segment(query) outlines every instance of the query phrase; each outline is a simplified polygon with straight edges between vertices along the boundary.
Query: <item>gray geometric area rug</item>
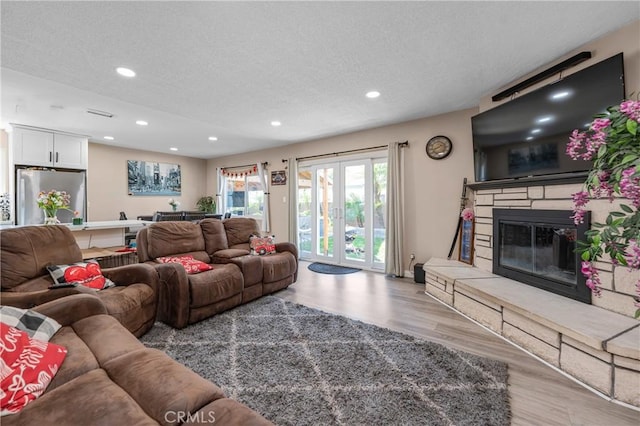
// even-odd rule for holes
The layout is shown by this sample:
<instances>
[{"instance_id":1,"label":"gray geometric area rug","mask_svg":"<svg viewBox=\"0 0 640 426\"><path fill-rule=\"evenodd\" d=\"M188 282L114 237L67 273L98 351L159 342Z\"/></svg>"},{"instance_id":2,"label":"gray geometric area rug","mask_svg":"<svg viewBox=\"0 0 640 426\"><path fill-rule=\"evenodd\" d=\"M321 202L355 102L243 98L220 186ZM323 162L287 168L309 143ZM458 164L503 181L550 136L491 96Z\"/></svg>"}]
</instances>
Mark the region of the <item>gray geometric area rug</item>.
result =
<instances>
[{"instance_id":1,"label":"gray geometric area rug","mask_svg":"<svg viewBox=\"0 0 640 426\"><path fill-rule=\"evenodd\" d=\"M510 410L507 386L507 364L450 349L407 335L268 296L179 330L158 323L141 339L144 344L164 351L170 356L221 387L227 395L247 405L278 425L509 425Z\"/></svg>"}]
</instances>

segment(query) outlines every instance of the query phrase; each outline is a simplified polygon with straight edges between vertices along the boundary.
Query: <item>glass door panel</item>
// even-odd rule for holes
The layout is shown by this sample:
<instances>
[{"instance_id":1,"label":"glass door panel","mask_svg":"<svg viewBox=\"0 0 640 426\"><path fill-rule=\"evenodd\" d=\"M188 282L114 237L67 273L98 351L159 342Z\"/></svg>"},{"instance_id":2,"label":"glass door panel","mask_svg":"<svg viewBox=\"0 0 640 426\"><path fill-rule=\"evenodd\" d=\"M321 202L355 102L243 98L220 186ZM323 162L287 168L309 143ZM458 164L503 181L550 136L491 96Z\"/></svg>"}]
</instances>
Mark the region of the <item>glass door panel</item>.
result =
<instances>
[{"instance_id":1,"label":"glass door panel","mask_svg":"<svg viewBox=\"0 0 640 426\"><path fill-rule=\"evenodd\" d=\"M313 170L301 168L298 172L298 192L297 197L298 209L298 247L301 258L308 258L311 256L312 246L313 200L312 185Z\"/></svg>"},{"instance_id":2,"label":"glass door panel","mask_svg":"<svg viewBox=\"0 0 640 426\"><path fill-rule=\"evenodd\" d=\"M316 189L316 213L315 234L316 238L315 255L321 258L334 258L334 249L336 245L334 238L334 207L334 178L335 168L331 166L323 166L317 168L315 177Z\"/></svg>"},{"instance_id":3,"label":"glass door panel","mask_svg":"<svg viewBox=\"0 0 640 426\"><path fill-rule=\"evenodd\" d=\"M384 269L385 255L386 219L386 205L387 161L377 161L373 163L373 215L372 219L373 235L373 266Z\"/></svg>"},{"instance_id":4,"label":"glass door panel","mask_svg":"<svg viewBox=\"0 0 640 426\"><path fill-rule=\"evenodd\" d=\"M343 190L344 198L342 211L344 212L341 218L344 241L344 259L347 261L358 262L365 262L367 236L365 230L367 222L366 217L367 203L365 175L366 177L366 165L362 164L346 165L343 166Z\"/></svg>"},{"instance_id":5,"label":"glass door panel","mask_svg":"<svg viewBox=\"0 0 640 426\"><path fill-rule=\"evenodd\" d=\"M334 163L323 163L300 166L297 177L298 181L297 203L298 207L298 242L300 257L305 260L318 261L375 269L384 269L384 260L386 184L386 158L366 158Z\"/></svg>"}]
</instances>

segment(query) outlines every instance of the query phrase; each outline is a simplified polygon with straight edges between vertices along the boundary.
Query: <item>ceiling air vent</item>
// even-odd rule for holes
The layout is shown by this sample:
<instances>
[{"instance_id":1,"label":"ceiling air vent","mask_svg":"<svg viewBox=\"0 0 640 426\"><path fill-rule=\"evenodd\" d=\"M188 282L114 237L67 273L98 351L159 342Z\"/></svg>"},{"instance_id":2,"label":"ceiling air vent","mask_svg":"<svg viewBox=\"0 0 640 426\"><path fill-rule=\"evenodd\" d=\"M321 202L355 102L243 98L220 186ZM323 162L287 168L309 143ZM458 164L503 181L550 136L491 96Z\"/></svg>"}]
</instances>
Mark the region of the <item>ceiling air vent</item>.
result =
<instances>
[{"instance_id":1,"label":"ceiling air vent","mask_svg":"<svg viewBox=\"0 0 640 426\"><path fill-rule=\"evenodd\" d=\"M94 109L87 109L87 113L105 117L110 118L114 117L113 116L113 114L108 112L98 110Z\"/></svg>"}]
</instances>

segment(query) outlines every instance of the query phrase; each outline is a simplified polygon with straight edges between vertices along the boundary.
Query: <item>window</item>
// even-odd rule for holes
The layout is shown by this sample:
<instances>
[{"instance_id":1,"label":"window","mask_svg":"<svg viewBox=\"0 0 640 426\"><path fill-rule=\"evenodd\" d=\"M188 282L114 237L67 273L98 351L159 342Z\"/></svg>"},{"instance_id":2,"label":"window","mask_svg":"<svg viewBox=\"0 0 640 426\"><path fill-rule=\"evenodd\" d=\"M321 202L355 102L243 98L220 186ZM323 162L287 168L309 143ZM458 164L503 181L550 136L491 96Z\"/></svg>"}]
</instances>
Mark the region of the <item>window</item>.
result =
<instances>
[{"instance_id":1,"label":"window","mask_svg":"<svg viewBox=\"0 0 640 426\"><path fill-rule=\"evenodd\" d=\"M235 177L225 176L224 205L224 213L230 213L235 216L245 216L254 218L261 221L263 217L264 195L258 175L250 175L252 176Z\"/></svg>"}]
</instances>

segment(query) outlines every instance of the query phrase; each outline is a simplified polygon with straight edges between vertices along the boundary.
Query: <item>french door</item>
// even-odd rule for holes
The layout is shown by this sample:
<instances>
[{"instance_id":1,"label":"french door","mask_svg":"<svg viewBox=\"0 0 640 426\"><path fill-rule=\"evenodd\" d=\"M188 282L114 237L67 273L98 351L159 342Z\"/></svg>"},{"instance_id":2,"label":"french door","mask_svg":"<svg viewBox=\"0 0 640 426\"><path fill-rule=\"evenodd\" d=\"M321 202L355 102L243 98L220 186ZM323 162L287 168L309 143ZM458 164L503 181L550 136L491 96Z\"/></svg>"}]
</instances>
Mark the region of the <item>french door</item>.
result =
<instances>
[{"instance_id":1,"label":"french door","mask_svg":"<svg viewBox=\"0 0 640 426\"><path fill-rule=\"evenodd\" d=\"M386 178L387 167L386 156L375 158L354 158L337 161L300 165L298 169L298 245L302 259L370 269L384 269Z\"/></svg>"}]
</instances>

